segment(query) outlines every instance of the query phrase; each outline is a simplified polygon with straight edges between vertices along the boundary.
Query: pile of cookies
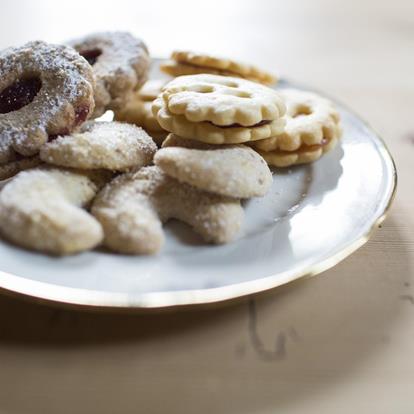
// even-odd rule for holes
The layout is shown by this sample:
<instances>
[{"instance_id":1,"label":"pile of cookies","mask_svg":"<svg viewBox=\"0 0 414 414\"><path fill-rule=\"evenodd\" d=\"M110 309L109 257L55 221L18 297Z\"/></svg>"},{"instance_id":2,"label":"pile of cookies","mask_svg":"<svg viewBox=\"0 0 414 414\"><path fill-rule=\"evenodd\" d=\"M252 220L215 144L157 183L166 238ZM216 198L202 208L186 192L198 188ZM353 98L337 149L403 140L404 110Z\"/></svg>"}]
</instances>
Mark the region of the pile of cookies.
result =
<instances>
[{"instance_id":1,"label":"pile of cookies","mask_svg":"<svg viewBox=\"0 0 414 414\"><path fill-rule=\"evenodd\" d=\"M283 167L315 161L336 145L341 133L339 115L331 102L315 94L298 90L270 88L278 81L274 76L253 66L212 56L180 51L173 53L170 60L162 63L161 68L171 79L148 79L150 59L146 45L128 32L98 33L60 45L35 42L0 52L0 180L9 179L0 189L0 234L3 238L28 249L59 255L78 253L101 245L112 251L127 254L152 254L160 251L164 242L163 223L173 218L188 224L207 242L219 244L231 242L241 233L244 217L242 200L264 196L270 189L273 178L269 166ZM96 119L109 110L114 112L114 122Z\"/></svg>"}]
</instances>

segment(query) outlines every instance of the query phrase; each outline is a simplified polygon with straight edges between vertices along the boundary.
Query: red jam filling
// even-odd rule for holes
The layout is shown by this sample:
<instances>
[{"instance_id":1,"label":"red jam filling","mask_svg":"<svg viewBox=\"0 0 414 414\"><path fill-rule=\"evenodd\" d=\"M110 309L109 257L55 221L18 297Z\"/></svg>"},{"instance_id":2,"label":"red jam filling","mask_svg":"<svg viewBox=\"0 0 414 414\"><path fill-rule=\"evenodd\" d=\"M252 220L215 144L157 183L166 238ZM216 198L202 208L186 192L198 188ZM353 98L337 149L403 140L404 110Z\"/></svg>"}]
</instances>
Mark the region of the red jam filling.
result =
<instances>
[{"instance_id":1,"label":"red jam filling","mask_svg":"<svg viewBox=\"0 0 414 414\"><path fill-rule=\"evenodd\" d=\"M91 66L93 66L96 62L98 58L102 53L103 52L99 49L91 49L89 50L81 51L80 54L82 56L86 59Z\"/></svg>"},{"instance_id":2,"label":"red jam filling","mask_svg":"<svg viewBox=\"0 0 414 414\"><path fill-rule=\"evenodd\" d=\"M11 112L16 111L31 103L38 93L42 87L42 83L40 79L35 77L36 78L32 78L22 79L17 81L11 85L5 88L0 94L0 114L5 114Z\"/></svg>"},{"instance_id":3,"label":"red jam filling","mask_svg":"<svg viewBox=\"0 0 414 414\"><path fill-rule=\"evenodd\" d=\"M82 107L77 108L75 112L75 126L77 126L81 124L87 119L89 112L89 107L84 106L80 106Z\"/></svg>"}]
</instances>

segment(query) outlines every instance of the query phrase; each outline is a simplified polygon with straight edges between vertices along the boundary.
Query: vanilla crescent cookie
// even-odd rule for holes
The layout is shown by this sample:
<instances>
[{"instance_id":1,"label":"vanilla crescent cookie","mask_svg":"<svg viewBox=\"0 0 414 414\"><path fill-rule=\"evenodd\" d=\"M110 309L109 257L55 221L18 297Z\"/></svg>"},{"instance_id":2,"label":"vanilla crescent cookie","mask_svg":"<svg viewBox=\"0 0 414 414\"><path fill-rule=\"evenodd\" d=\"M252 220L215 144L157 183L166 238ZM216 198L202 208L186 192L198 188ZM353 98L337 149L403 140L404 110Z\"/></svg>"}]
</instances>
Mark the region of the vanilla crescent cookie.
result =
<instances>
[{"instance_id":1,"label":"vanilla crescent cookie","mask_svg":"<svg viewBox=\"0 0 414 414\"><path fill-rule=\"evenodd\" d=\"M164 72L172 76L191 75L193 74L208 73L226 76L230 76L239 77L269 85L277 83L277 78L273 75L252 65L225 58L204 54L196 53L188 51L174 51L171 55L170 60L164 62L160 65L160 69Z\"/></svg>"},{"instance_id":2,"label":"vanilla crescent cookie","mask_svg":"<svg viewBox=\"0 0 414 414\"><path fill-rule=\"evenodd\" d=\"M40 41L35 41L16 48L9 48L0 52L0 164L4 164L17 159L16 152L28 156L36 154L41 146L46 142L50 136L69 133L85 121L93 111L94 105L93 92L95 84L92 69L88 63L75 51L71 47L48 44Z\"/></svg>"},{"instance_id":3,"label":"vanilla crescent cookie","mask_svg":"<svg viewBox=\"0 0 414 414\"><path fill-rule=\"evenodd\" d=\"M331 101L314 93L292 89L283 89L279 92L285 100L287 108L285 132L261 141L254 142L250 145L263 156L269 164L277 166L286 166L314 161L335 146L341 135L340 118L339 114Z\"/></svg>"},{"instance_id":4,"label":"vanilla crescent cookie","mask_svg":"<svg viewBox=\"0 0 414 414\"><path fill-rule=\"evenodd\" d=\"M102 228L97 220L82 208L88 205L94 197L96 193L110 177L109 172L95 172L89 175L73 170L65 170L54 168L40 168L20 173L4 186L0 193L0 234L9 241L28 249L59 255L71 254L90 249L100 244L103 238Z\"/></svg>"},{"instance_id":5,"label":"vanilla crescent cookie","mask_svg":"<svg viewBox=\"0 0 414 414\"><path fill-rule=\"evenodd\" d=\"M266 194L272 183L272 174L263 158L252 149L244 145L213 146L186 139L170 134L162 148L156 154L153 162L168 175L180 181L202 190L225 196L237 198L248 198L262 196ZM193 141L196 145L192 146Z\"/></svg>"},{"instance_id":6,"label":"vanilla crescent cookie","mask_svg":"<svg viewBox=\"0 0 414 414\"><path fill-rule=\"evenodd\" d=\"M118 110L114 111L114 119L121 122L132 123L145 129L158 145L161 145L163 141L168 134L160 125L157 119L152 112L152 103L157 97L166 82L166 80L148 80L141 89L133 95L124 107Z\"/></svg>"},{"instance_id":7,"label":"vanilla crescent cookie","mask_svg":"<svg viewBox=\"0 0 414 414\"><path fill-rule=\"evenodd\" d=\"M96 78L95 102L96 106L93 116L95 118L101 115L108 109L118 109L125 105L133 91L142 86L147 79L150 63L149 51L143 41L126 32L101 32L88 35L82 38L70 41L68 44L74 48L92 65Z\"/></svg>"},{"instance_id":8,"label":"vanilla crescent cookie","mask_svg":"<svg viewBox=\"0 0 414 414\"><path fill-rule=\"evenodd\" d=\"M91 212L100 222L104 230L104 245L115 251L130 254L154 254L160 250L164 242L162 223L171 218L175 218L188 224L208 242L217 243L226 243L234 239L242 226L244 212L238 200L204 192L176 180L168 176L155 166L141 168L138 172L121 175L105 186L95 199Z\"/></svg>"},{"instance_id":9,"label":"vanilla crescent cookie","mask_svg":"<svg viewBox=\"0 0 414 414\"><path fill-rule=\"evenodd\" d=\"M0 181L5 180L14 176L20 172L26 170L34 168L39 166L42 162L38 155L30 157L20 157L16 159L5 164L0 164Z\"/></svg>"},{"instance_id":10,"label":"vanilla crescent cookie","mask_svg":"<svg viewBox=\"0 0 414 414\"><path fill-rule=\"evenodd\" d=\"M284 125L285 106L283 100L276 91L262 85L242 79L212 75L193 75L178 77L164 86L162 94L154 102L152 108L154 114L163 128L178 135L214 144L233 143L239 143L266 138L282 132Z\"/></svg>"},{"instance_id":11,"label":"vanilla crescent cookie","mask_svg":"<svg viewBox=\"0 0 414 414\"><path fill-rule=\"evenodd\" d=\"M151 137L142 129L133 125L117 122L99 122L91 121L86 123L81 127L80 131L67 136L62 136L43 146L40 151L40 157L44 162L60 166L84 169L108 169L114 171L127 171L145 166L151 163L157 147Z\"/></svg>"}]
</instances>

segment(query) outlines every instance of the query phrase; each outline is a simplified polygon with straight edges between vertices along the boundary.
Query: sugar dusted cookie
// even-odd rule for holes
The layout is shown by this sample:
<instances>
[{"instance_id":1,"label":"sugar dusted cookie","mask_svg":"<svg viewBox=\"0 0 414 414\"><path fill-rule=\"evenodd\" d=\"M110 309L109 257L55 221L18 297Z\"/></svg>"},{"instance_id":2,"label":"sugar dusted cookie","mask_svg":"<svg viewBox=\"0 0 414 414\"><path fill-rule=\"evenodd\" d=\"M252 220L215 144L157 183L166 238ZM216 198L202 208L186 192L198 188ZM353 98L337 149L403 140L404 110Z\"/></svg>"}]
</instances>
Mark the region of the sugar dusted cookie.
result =
<instances>
[{"instance_id":1,"label":"sugar dusted cookie","mask_svg":"<svg viewBox=\"0 0 414 414\"><path fill-rule=\"evenodd\" d=\"M243 145L216 146L199 143L192 148L191 143L196 141L180 138L172 135L162 149L158 151L154 159L155 164L162 169L165 173L181 182L186 183L201 190L236 198L249 198L265 195L272 183L272 175L264 159L252 149ZM205 148L200 148L203 144ZM171 146L172 142L176 144Z\"/></svg>"},{"instance_id":2,"label":"sugar dusted cookie","mask_svg":"<svg viewBox=\"0 0 414 414\"><path fill-rule=\"evenodd\" d=\"M35 155L43 144L52 136L59 134L69 133L85 121L93 111L94 105L93 93L95 85L92 68L79 54L70 47L49 44L41 41L27 43L20 47L6 49L0 52L0 164L6 164L16 159L16 153L27 156Z\"/></svg>"},{"instance_id":3,"label":"sugar dusted cookie","mask_svg":"<svg viewBox=\"0 0 414 414\"><path fill-rule=\"evenodd\" d=\"M123 107L129 99L132 92L142 86L147 79L150 62L149 52L143 41L126 32L102 32L88 35L88 36L70 41L69 44L79 52L92 66L96 77L95 104L94 119L102 114L108 109L114 110Z\"/></svg>"},{"instance_id":4,"label":"sugar dusted cookie","mask_svg":"<svg viewBox=\"0 0 414 414\"><path fill-rule=\"evenodd\" d=\"M277 92L262 85L242 79L212 75L193 75L178 77L164 86L162 94L154 102L152 108L154 114L163 128L180 136L214 144L239 143L262 139L281 133L284 127L285 104Z\"/></svg>"},{"instance_id":5,"label":"sugar dusted cookie","mask_svg":"<svg viewBox=\"0 0 414 414\"><path fill-rule=\"evenodd\" d=\"M72 170L63 170L55 168L40 168L19 173L0 191L0 234L7 239L18 245L30 249L60 255L70 254L93 248L101 242L103 237L102 228L95 218L82 209L92 200L99 189L111 176L106 172L95 172L89 175Z\"/></svg>"},{"instance_id":6,"label":"sugar dusted cookie","mask_svg":"<svg viewBox=\"0 0 414 414\"><path fill-rule=\"evenodd\" d=\"M198 190L186 184L181 183L165 174L156 166L142 168L138 172L121 175L107 185L98 195L92 207L92 213L103 226L105 236L104 243L110 249L119 252L131 254L150 254L157 253L162 247L164 240L162 228L162 223L171 218L175 218L188 224L208 242L217 243L227 243L235 238L242 225L244 213L239 201L235 199L215 195Z\"/></svg>"},{"instance_id":7,"label":"sugar dusted cookie","mask_svg":"<svg viewBox=\"0 0 414 414\"><path fill-rule=\"evenodd\" d=\"M17 158L13 161L8 162L8 163L0 165L0 181L5 180L14 176L21 171L31 169L39 166L42 162L38 156L34 156L32 157L21 157Z\"/></svg>"},{"instance_id":8,"label":"sugar dusted cookie","mask_svg":"<svg viewBox=\"0 0 414 414\"><path fill-rule=\"evenodd\" d=\"M279 92L284 99L287 107L285 131L270 138L255 142L251 144L266 160L271 165L283 167L295 164L306 163L317 160L321 155L334 147L341 135L341 131L339 114L331 101L314 93L291 89L284 89Z\"/></svg>"},{"instance_id":9,"label":"sugar dusted cookie","mask_svg":"<svg viewBox=\"0 0 414 414\"><path fill-rule=\"evenodd\" d=\"M243 63L229 59L214 56L206 54L202 54L186 51L174 51L171 56L170 60L163 63L160 67L162 71L172 76L190 75L195 74L207 73L228 76L239 77L269 85L277 83L277 78L273 75L252 65Z\"/></svg>"},{"instance_id":10,"label":"sugar dusted cookie","mask_svg":"<svg viewBox=\"0 0 414 414\"><path fill-rule=\"evenodd\" d=\"M151 163L157 147L151 138L144 130L133 125L116 122L98 122L90 121L82 126L80 131L67 136L62 136L53 141L48 143L41 148L40 157L46 163L67 167L83 169L107 169L115 171L128 171L135 168L140 168Z\"/></svg>"}]
</instances>

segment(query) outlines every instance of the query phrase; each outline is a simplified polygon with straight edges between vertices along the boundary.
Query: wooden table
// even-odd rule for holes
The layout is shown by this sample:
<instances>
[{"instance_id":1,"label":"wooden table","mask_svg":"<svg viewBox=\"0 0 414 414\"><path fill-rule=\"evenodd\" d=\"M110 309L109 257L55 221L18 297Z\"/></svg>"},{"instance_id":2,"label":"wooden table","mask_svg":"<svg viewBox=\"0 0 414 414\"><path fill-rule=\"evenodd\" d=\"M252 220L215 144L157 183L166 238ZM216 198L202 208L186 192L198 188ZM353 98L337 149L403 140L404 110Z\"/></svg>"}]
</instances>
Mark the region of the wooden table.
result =
<instances>
[{"instance_id":1,"label":"wooden table","mask_svg":"<svg viewBox=\"0 0 414 414\"><path fill-rule=\"evenodd\" d=\"M54 309L0 296L0 413L20 414L77 413L238 413L316 413L387 413L410 414L414 412L414 228L413 223L414 105L414 2L399 0L389 2L367 1L245 1L171 2L154 0L143 4L133 1L99 2L73 1L68 2L15 0L1 5L0 47L36 38L57 41L94 30L119 28L134 31L147 41L154 55L164 56L177 47L210 51L254 62L300 82L311 85L339 98L367 119L385 139L395 157L399 174L399 187L396 200L387 220L369 243L338 266L321 276L289 285L257 299L246 299L240 304L207 311L139 316L94 314Z\"/></svg>"}]
</instances>

